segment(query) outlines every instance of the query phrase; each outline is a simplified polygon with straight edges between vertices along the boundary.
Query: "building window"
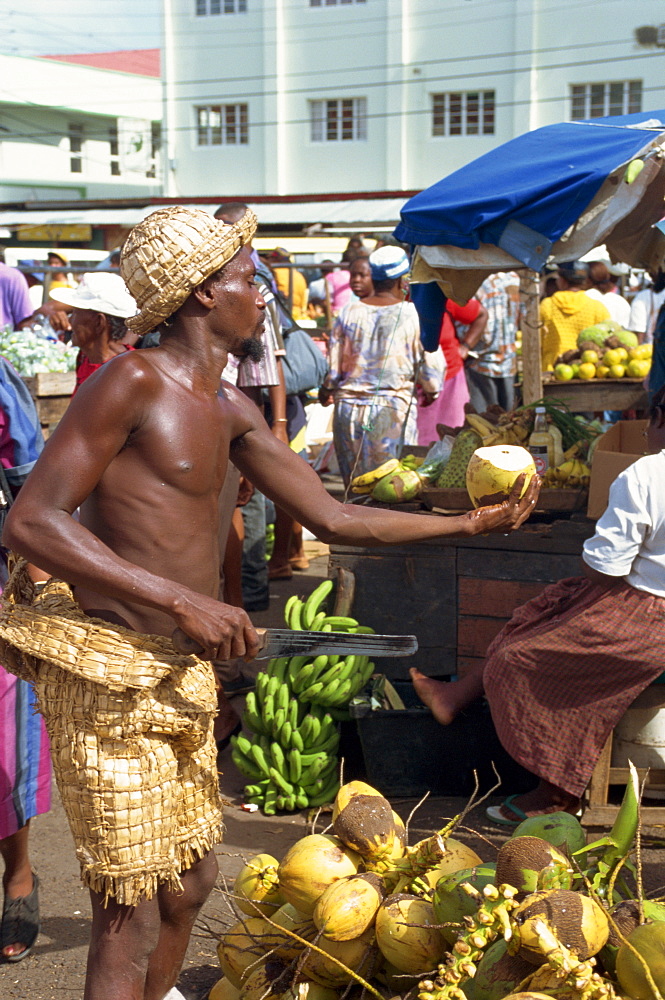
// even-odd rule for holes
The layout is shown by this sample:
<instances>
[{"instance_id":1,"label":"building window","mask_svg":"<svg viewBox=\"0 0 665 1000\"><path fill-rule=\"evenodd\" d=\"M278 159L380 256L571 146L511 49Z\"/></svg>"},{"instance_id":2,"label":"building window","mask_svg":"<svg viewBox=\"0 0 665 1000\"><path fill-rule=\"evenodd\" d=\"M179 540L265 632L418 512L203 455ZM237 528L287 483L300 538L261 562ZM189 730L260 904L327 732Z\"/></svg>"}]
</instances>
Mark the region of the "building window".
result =
<instances>
[{"instance_id":1,"label":"building window","mask_svg":"<svg viewBox=\"0 0 665 1000\"><path fill-rule=\"evenodd\" d=\"M83 137L84 131L83 124L69 123L68 130L69 147L70 155L70 173L82 173L83 161L81 154L83 150Z\"/></svg>"},{"instance_id":2,"label":"building window","mask_svg":"<svg viewBox=\"0 0 665 1000\"><path fill-rule=\"evenodd\" d=\"M367 103L366 98L350 98L348 99L318 100L310 102L311 142L360 141L367 139Z\"/></svg>"},{"instance_id":3,"label":"building window","mask_svg":"<svg viewBox=\"0 0 665 1000\"><path fill-rule=\"evenodd\" d=\"M327 6L348 5L354 3L365 3L367 0L309 0L310 7L322 7Z\"/></svg>"},{"instance_id":4,"label":"building window","mask_svg":"<svg viewBox=\"0 0 665 1000\"><path fill-rule=\"evenodd\" d=\"M161 123L157 122L151 122L151 141L150 166L146 173L147 178L157 178L157 168L161 151L162 138L161 127Z\"/></svg>"},{"instance_id":5,"label":"building window","mask_svg":"<svg viewBox=\"0 0 665 1000\"><path fill-rule=\"evenodd\" d=\"M197 139L198 145L227 145L248 144L248 104L229 104L200 107L196 107L197 123Z\"/></svg>"},{"instance_id":6,"label":"building window","mask_svg":"<svg viewBox=\"0 0 665 1000\"><path fill-rule=\"evenodd\" d=\"M571 99L571 116L573 120L642 112L642 80L631 80L579 85L571 85L570 89Z\"/></svg>"},{"instance_id":7,"label":"building window","mask_svg":"<svg viewBox=\"0 0 665 1000\"><path fill-rule=\"evenodd\" d=\"M226 14L243 13L247 13L247 0L195 0L195 8L196 16L202 16Z\"/></svg>"},{"instance_id":8,"label":"building window","mask_svg":"<svg viewBox=\"0 0 665 1000\"><path fill-rule=\"evenodd\" d=\"M432 94L432 136L440 136L495 134L495 91L456 92Z\"/></svg>"},{"instance_id":9,"label":"building window","mask_svg":"<svg viewBox=\"0 0 665 1000\"><path fill-rule=\"evenodd\" d=\"M121 172L120 168L119 153L118 128L117 124L109 128L110 165L110 171L112 176L120 176Z\"/></svg>"}]
</instances>

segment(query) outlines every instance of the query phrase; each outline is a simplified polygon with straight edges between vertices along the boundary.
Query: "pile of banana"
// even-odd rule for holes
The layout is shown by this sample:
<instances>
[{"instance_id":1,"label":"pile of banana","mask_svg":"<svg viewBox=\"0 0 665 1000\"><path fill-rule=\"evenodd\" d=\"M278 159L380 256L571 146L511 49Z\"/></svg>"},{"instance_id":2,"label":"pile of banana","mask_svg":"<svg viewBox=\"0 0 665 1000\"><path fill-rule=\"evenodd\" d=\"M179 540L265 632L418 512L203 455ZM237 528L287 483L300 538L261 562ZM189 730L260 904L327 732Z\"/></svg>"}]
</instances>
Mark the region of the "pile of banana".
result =
<instances>
[{"instance_id":1,"label":"pile of banana","mask_svg":"<svg viewBox=\"0 0 665 1000\"><path fill-rule=\"evenodd\" d=\"M591 470L588 465L578 459L571 459L558 466L548 468L543 477L543 487L580 488L585 488L589 486Z\"/></svg>"},{"instance_id":2,"label":"pile of banana","mask_svg":"<svg viewBox=\"0 0 665 1000\"><path fill-rule=\"evenodd\" d=\"M258 675L255 692L248 692L242 727L248 734L232 738L232 760L251 783L245 786L245 801L257 803L268 816L279 810L291 811L320 805L333 800L339 787L337 750L339 743L338 721L348 717L346 710L349 702L368 682L375 667L368 657L320 655L276 658L269 661L265 671ZM354 618L330 615L320 608L333 590L333 580L326 580L304 601L294 595L286 602L285 619L290 628L327 632L372 633L372 629L362 626Z\"/></svg>"},{"instance_id":3,"label":"pile of banana","mask_svg":"<svg viewBox=\"0 0 665 1000\"><path fill-rule=\"evenodd\" d=\"M529 417L521 413L504 413L499 419L498 423L493 423L485 417L475 413L465 413L465 423L480 435L483 447L501 444L524 446L528 440L531 430Z\"/></svg>"}]
</instances>

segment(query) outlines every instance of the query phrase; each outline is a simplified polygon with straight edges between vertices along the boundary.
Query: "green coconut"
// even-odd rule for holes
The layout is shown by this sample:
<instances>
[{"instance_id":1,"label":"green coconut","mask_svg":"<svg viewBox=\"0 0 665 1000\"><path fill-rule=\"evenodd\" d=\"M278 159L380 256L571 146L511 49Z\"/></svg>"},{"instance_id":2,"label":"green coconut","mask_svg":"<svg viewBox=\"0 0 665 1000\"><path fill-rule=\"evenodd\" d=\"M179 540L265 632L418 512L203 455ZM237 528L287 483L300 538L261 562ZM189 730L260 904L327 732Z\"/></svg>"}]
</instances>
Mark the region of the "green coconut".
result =
<instances>
[{"instance_id":1,"label":"green coconut","mask_svg":"<svg viewBox=\"0 0 665 1000\"><path fill-rule=\"evenodd\" d=\"M616 959L616 974L621 987L632 1000L656 1000L656 996L647 979L643 964L631 949L635 949L645 962L661 997L665 992L665 922L658 921L636 927L628 938L629 946L624 944L619 948Z\"/></svg>"},{"instance_id":2,"label":"green coconut","mask_svg":"<svg viewBox=\"0 0 665 1000\"><path fill-rule=\"evenodd\" d=\"M533 965L518 955L512 955L508 952L506 940L500 939L489 946L478 964L475 976L464 983L462 988L468 1000L501 1000L529 976L533 973Z\"/></svg>"},{"instance_id":3,"label":"green coconut","mask_svg":"<svg viewBox=\"0 0 665 1000\"><path fill-rule=\"evenodd\" d=\"M417 471L409 469L404 470L387 475L378 481L372 490L371 494L373 499L392 504L409 501L415 498L421 491L423 487L423 481Z\"/></svg>"},{"instance_id":4,"label":"green coconut","mask_svg":"<svg viewBox=\"0 0 665 1000\"><path fill-rule=\"evenodd\" d=\"M513 886L522 896L535 891L540 887L555 888L571 888L574 871L567 856L550 844L538 837L530 836L522 836L509 839L500 849L497 856L496 869L497 885L506 884Z\"/></svg>"},{"instance_id":5,"label":"green coconut","mask_svg":"<svg viewBox=\"0 0 665 1000\"><path fill-rule=\"evenodd\" d=\"M455 944L464 916L474 914L477 909L477 901L461 888L461 884L467 882L480 891L487 885L498 884L495 866L491 864L484 864L461 870L439 880L434 891L432 902L437 924L452 926L443 926L440 931L448 944Z\"/></svg>"},{"instance_id":6,"label":"green coconut","mask_svg":"<svg viewBox=\"0 0 665 1000\"><path fill-rule=\"evenodd\" d=\"M578 819L570 813L564 812L556 812L538 816L529 817L517 826L512 835L511 839L525 836L536 837L559 849L563 853L570 857L578 851L583 850L586 845L586 834Z\"/></svg>"}]
</instances>

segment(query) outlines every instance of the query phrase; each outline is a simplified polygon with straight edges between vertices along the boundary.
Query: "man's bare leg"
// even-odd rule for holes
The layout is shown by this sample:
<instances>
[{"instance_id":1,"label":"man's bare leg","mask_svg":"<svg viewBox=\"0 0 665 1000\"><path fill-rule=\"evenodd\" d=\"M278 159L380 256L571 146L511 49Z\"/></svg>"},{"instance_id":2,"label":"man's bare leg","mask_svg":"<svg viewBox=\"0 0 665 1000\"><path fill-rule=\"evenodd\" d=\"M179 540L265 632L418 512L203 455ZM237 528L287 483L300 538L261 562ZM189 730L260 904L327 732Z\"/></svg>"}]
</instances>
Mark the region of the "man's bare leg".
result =
<instances>
[{"instance_id":1,"label":"man's bare leg","mask_svg":"<svg viewBox=\"0 0 665 1000\"><path fill-rule=\"evenodd\" d=\"M214 852L210 851L206 856L181 875L184 892L178 893L160 887L157 896L161 921L158 943L149 960L145 989L142 1000L162 1000L175 984L184 960L192 929L199 912L213 888L218 874L218 863Z\"/></svg>"},{"instance_id":2,"label":"man's bare leg","mask_svg":"<svg viewBox=\"0 0 665 1000\"><path fill-rule=\"evenodd\" d=\"M484 660L479 666L457 681L447 682L438 681L427 676L414 667L410 669L411 678L419 698L430 710L439 723L446 725L452 722L458 713L483 694L484 689L483 682Z\"/></svg>"},{"instance_id":3,"label":"man's bare leg","mask_svg":"<svg viewBox=\"0 0 665 1000\"><path fill-rule=\"evenodd\" d=\"M146 979L149 958L157 946L160 933L160 913L158 899L143 900L135 908L118 904L111 899L105 908L103 895L91 890L92 914L91 944L89 948L84 1000L144 1000Z\"/></svg>"}]
</instances>

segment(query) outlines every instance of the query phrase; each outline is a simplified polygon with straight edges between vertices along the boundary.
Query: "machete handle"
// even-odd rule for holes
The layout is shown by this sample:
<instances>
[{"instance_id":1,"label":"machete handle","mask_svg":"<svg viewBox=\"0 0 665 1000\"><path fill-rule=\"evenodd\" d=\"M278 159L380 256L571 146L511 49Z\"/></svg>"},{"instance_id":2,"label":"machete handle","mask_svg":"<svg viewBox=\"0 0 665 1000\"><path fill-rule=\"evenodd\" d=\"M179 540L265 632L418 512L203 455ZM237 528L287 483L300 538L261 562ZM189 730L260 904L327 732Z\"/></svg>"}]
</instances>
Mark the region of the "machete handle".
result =
<instances>
[{"instance_id":1,"label":"machete handle","mask_svg":"<svg viewBox=\"0 0 665 1000\"><path fill-rule=\"evenodd\" d=\"M178 627L172 632L172 643L176 651L184 655L194 655L199 656L205 651L199 643ZM266 629L256 629L262 649L265 644L265 637Z\"/></svg>"}]
</instances>

